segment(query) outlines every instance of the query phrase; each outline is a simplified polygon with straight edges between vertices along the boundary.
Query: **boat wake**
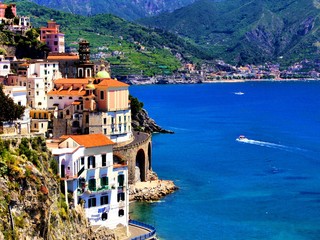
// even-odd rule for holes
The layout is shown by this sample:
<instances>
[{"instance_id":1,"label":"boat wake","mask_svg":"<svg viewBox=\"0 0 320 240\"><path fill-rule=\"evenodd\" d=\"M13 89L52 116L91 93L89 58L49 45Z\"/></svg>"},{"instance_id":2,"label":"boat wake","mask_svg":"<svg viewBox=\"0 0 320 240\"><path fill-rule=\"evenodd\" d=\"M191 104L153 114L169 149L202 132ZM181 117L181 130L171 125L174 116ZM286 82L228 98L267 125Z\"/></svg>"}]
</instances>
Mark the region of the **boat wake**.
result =
<instances>
[{"instance_id":1,"label":"boat wake","mask_svg":"<svg viewBox=\"0 0 320 240\"><path fill-rule=\"evenodd\" d=\"M255 140L249 139L243 139L239 142L241 142L249 144L256 145L264 147L272 148L282 150L291 152L294 151L306 151L302 149L297 147L291 147L279 144L268 142ZM237 141L239 141L238 139Z\"/></svg>"}]
</instances>

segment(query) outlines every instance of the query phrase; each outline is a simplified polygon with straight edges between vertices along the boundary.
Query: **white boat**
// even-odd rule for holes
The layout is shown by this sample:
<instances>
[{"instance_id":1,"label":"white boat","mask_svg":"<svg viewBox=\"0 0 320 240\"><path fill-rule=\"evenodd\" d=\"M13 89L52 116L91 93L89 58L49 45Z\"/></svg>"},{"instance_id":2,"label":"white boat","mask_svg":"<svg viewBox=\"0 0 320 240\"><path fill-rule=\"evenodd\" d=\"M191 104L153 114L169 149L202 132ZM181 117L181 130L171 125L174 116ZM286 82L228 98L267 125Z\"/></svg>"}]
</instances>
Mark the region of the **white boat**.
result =
<instances>
[{"instance_id":1,"label":"white boat","mask_svg":"<svg viewBox=\"0 0 320 240\"><path fill-rule=\"evenodd\" d=\"M248 137L247 139L244 135L241 135L235 140L240 141L248 141Z\"/></svg>"},{"instance_id":2,"label":"white boat","mask_svg":"<svg viewBox=\"0 0 320 240\"><path fill-rule=\"evenodd\" d=\"M233 94L239 95L243 95L245 93L241 92L236 92Z\"/></svg>"}]
</instances>

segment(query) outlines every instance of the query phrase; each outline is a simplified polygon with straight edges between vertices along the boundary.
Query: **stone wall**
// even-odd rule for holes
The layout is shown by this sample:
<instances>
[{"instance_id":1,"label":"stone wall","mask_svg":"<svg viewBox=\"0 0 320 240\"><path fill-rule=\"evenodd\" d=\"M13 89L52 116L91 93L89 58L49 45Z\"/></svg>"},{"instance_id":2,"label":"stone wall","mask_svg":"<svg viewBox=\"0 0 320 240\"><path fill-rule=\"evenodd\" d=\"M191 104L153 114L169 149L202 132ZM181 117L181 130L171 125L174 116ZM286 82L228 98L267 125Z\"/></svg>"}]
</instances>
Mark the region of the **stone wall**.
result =
<instances>
[{"instance_id":1,"label":"stone wall","mask_svg":"<svg viewBox=\"0 0 320 240\"><path fill-rule=\"evenodd\" d=\"M149 176L147 172L152 169L151 160L151 149L152 139L151 134L143 133L138 134L135 131L134 136L134 141L126 146L118 147L114 147L113 152L114 155L118 156L124 160L128 160L128 166L129 184L133 184L139 181L149 181ZM137 178L137 171L140 173Z\"/></svg>"}]
</instances>

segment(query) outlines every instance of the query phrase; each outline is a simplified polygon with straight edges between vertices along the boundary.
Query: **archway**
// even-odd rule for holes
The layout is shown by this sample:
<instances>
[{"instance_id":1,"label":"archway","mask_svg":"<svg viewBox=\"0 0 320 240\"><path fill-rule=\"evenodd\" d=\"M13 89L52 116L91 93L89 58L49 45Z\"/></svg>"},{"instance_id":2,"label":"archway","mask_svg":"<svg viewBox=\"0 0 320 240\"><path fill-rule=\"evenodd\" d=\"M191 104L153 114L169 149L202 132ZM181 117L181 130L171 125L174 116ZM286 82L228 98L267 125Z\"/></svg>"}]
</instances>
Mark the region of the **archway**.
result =
<instances>
[{"instance_id":1,"label":"archway","mask_svg":"<svg viewBox=\"0 0 320 240\"><path fill-rule=\"evenodd\" d=\"M151 141L148 145L148 154L149 166L149 170L152 170L152 150Z\"/></svg>"},{"instance_id":2,"label":"archway","mask_svg":"<svg viewBox=\"0 0 320 240\"><path fill-rule=\"evenodd\" d=\"M145 161L145 153L141 148L137 153L136 157L136 161L135 178L135 182L140 180L141 181L146 181L146 176Z\"/></svg>"}]
</instances>

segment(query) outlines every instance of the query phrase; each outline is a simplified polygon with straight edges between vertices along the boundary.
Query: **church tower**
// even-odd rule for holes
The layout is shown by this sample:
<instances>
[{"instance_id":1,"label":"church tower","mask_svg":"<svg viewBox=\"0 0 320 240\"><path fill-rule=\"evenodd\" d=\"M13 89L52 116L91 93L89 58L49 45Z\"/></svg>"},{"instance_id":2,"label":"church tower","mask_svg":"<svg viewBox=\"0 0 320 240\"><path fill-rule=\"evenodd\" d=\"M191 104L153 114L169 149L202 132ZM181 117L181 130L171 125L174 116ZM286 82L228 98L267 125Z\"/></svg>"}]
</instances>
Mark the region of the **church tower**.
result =
<instances>
[{"instance_id":1,"label":"church tower","mask_svg":"<svg viewBox=\"0 0 320 240\"><path fill-rule=\"evenodd\" d=\"M92 78L93 76L94 68L94 64L90 62L90 45L88 41L85 40L81 40L83 41L79 42L79 51L78 49L79 55L79 63L77 67L77 77L80 78Z\"/></svg>"}]
</instances>

